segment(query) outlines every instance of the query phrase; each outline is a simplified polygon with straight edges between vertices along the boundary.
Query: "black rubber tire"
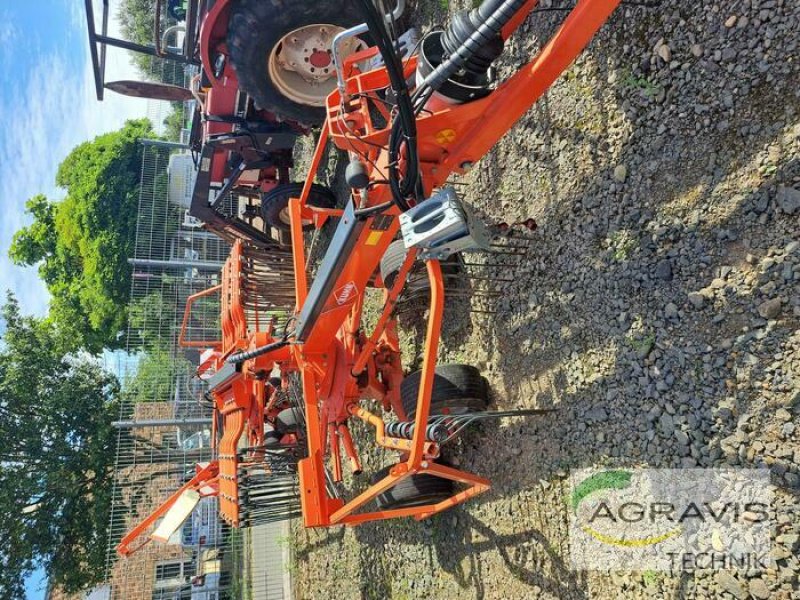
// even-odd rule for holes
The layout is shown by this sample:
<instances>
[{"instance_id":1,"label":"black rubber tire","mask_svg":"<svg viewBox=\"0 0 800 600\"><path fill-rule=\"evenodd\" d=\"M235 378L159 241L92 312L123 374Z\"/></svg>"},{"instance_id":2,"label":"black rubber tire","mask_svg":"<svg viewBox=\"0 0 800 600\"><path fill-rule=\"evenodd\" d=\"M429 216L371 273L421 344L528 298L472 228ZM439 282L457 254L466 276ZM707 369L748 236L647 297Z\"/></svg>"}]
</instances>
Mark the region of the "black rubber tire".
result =
<instances>
[{"instance_id":1,"label":"black rubber tire","mask_svg":"<svg viewBox=\"0 0 800 600\"><path fill-rule=\"evenodd\" d=\"M489 386L487 381L476 367L460 364L443 364L436 366L431 401L431 415L444 414L448 411L461 409L467 412L485 411L489 403ZM410 374L403 379L400 391L402 404L408 420L414 419L421 379L422 370Z\"/></svg>"},{"instance_id":2,"label":"black rubber tire","mask_svg":"<svg viewBox=\"0 0 800 600\"><path fill-rule=\"evenodd\" d=\"M350 0L326 0L322 2L313 2L306 0L239 0L232 5L229 25L228 44L232 64L237 74L240 89L252 97L258 108L272 112L281 119L295 121L311 126L322 124L325 117L325 107L315 107L297 103L284 96L271 82L267 66L269 58L274 47L286 34L301 27L317 23L349 28L364 21L356 5Z\"/></svg>"},{"instance_id":3,"label":"black rubber tire","mask_svg":"<svg viewBox=\"0 0 800 600\"><path fill-rule=\"evenodd\" d=\"M390 289L393 285L406 256L406 249L403 240L395 240L390 244L380 262L380 268L381 276L385 288Z\"/></svg>"},{"instance_id":4,"label":"black rubber tire","mask_svg":"<svg viewBox=\"0 0 800 600\"><path fill-rule=\"evenodd\" d=\"M298 409L292 408L288 408L279 412L275 419L275 426L278 431L284 434L287 433L294 433L301 429L303 425L302 420L302 415Z\"/></svg>"},{"instance_id":5,"label":"black rubber tire","mask_svg":"<svg viewBox=\"0 0 800 600\"><path fill-rule=\"evenodd\" d=\"M385 288L390 289L393 285L405 259L406 249L403 240L395 240L390 244L380 262L380 272ZM405 289L405 294L413 294L420 291L430 289L430 284L424 263L417 261L410 271L410 277ZM460 264L457 256L453 255L441 261L443 276L458 274ZM448 280L445 278L445 288L448 288Z\"/></svg>"},{"instance_id":6,"label":"black rubber tire","mask_svg":"<svg viewBox=\"0 0 800 600\"><path fill-rule=\"evenodd\" d=\"M290 231L290 224L282 218L281 214L288 205L289 199L300 195L304 185L301 181L277 186L261 196L261 215L266 224L279 230ZM335 208L337 200L335 195L328 187L314 183L312 187L308 199L308 205L320 208ZM313 224L303 225L303 230L309 231L314 229Z\"/></svg>"},{"instance_id":7,"label":"black rubber tire","mask_svg":"<svg viewBox=\"0 0 800 600\"><path fill-rule=\"evenodd\" d=\"M376 503L380 510L386 510L411 507L436 503L453 495L454 491L454 481L424 474L415 474L401 481L392 488L375 497ZM377 472L372 479L372 484L376 483L387 476L392 466L388 466Z\"/></svg>"},{"instance_id":8,"label":"black rubber tire","mask_svg":"<svg viewBox=\"0 0 800 600\"><path fill-rule=\"evenodd\" d=\"M270 448L278 446L282 437L282 436L270 423L265 423L264 428L264 445Z\"/></svg>"}]
</instances>

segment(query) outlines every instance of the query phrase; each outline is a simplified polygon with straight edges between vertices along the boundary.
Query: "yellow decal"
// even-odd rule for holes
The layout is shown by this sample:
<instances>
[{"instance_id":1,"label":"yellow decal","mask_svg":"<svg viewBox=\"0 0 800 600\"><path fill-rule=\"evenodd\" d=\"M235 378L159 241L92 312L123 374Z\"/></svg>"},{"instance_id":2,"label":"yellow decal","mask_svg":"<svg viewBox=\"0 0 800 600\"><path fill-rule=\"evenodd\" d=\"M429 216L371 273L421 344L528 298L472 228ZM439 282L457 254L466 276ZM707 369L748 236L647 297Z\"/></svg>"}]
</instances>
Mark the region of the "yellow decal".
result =
<instances>
[{"instance_id":1,"label":"yellow decal","mask_svg":"<svg viewBox=\"0 0 800 600\"><path fill-rule=\"evenodd\" d=\"M447 144L453 142L456 138L456 132L452 129L448 128L440 131L435 134L435 139L438 144L442 145Z\"/></svg>"},{"instance_id":2,"label":"yellow decal","mask_svg":"<svg viewBox=\"0 0 800 600\"><path fill-rule=\"evenodd\" d=\"M638 547L654 545L682 533L682 528L678 527L664 534L657 536L639 539L621 539L605 535L585 525L580 525L581 529L586 533L598 540L607 544L628 547Z\"/></svg>"},{"instance_id":3,"label":"yellow decal","mask_svg":"<svg viewBox=\"0 0 800 600\"><path fill-rule=\"evenodd\" d=\"M383 234L383 231L371 231L366 240L364 245L371 246L375 246L380 240Z\"/></svg>"}]
</instances>

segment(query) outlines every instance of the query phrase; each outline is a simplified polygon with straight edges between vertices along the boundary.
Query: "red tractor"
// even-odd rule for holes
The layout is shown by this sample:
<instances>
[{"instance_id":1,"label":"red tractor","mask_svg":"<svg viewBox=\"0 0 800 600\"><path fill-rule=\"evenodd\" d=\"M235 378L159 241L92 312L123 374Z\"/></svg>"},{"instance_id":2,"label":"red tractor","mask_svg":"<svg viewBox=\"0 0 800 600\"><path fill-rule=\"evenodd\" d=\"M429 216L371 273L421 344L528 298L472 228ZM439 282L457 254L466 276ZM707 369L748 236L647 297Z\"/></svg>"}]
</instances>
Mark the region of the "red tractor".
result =
<instances>
[{"instance_id":1,"label":"red tractor","mask_svg":"<svg viewBox=\"0 0 800 600\"><path fill-rule=\"evenodd\" d=\"M297 137L325 120L325 100L337 85L334 50L340 62L367 47L359 37L348 36L334 47L335 37L361 21L356 11L350 10L348 0L328 0L322 3L298 0L154 0L153 45L145 45L109 36L110 0L102 0L101 28L98 32L92 0L85 0L97 99L102 100L106 89L138 97L174 101L197 100L189 146L196 154L199 174L190 213L206 223L207 227L231 242L243 238L262 248L273 248L276 241L269 234L270 228L288 230L287 200L302 188L291 181L292 151ZM170 83L143 81L105 81L106 53L109 46L198 68L188 87ZM233 191L253 199L243 216L223 210L225 197ZM314 186L310 204L332 209L336 198L323 186ZM261 215L266 227L253 227L253 219Z\"/></svg>"}]
</instances>

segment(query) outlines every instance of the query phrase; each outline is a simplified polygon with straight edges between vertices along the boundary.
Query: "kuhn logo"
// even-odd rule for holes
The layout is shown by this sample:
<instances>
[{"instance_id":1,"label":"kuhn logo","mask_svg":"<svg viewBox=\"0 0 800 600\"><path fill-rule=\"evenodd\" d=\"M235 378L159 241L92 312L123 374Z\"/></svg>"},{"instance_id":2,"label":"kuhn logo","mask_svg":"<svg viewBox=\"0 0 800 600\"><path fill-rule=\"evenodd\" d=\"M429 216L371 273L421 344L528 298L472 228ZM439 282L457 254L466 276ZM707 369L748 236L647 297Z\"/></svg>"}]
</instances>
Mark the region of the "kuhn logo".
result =
<instances>
[{"instance_id":1,"label":"kuhn logo","mask_svg":"<svg viewBox=\"0 0 800 600\"><path fill-rule=\"evenodd\" d=\"M352 281L346 284L341 288L335 292L336 303L340 306L345 305L355 297L356 287L355 283Z\"/></svg>"}]
</instances>

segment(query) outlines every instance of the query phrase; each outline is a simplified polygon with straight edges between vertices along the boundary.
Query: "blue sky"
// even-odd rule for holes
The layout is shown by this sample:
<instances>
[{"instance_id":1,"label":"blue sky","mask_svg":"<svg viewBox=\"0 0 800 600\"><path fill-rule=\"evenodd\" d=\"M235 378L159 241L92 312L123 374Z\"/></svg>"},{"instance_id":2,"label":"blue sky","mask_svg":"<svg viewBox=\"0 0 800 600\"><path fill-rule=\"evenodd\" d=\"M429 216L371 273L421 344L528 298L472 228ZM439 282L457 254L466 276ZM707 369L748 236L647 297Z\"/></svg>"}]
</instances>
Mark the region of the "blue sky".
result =
<instances>
[{"instance_id":1,"label":"blue sky","mask_svg":"<svg viewBox=\"0 0 800 600\"><path fill-rule=\"evenodd\" d=\"M74 146L99 134L120 128L126 119L146 116L146 101L126 98L109 93L103 103L97 103L89 59L83 0L0 0L0 66L5 84L0 87L0 226L0 294L10 289L17 295L24 313L42 315L47 311L48 295L34 268L19 268L10 263L7 254L13 232L30 222L24 210L25 199L42 192L55 200L63 197L64 192L55 187L54 179L58 165ZM135 74L124 53L109 53L107 68L108 80L135 78ZM44 598L44 577L40 570L28 579L28 600ZM112 35L117 27L112 19ZM97 0L96 14L100 14Z\"/></svg>"},{"instance_id":2,"label":"blue sky","mask_svg":"<svg viewBox=\"0 0 800 600\"><path fill-rule=\"evenodd\" d=\"M96 102L89 59L83 0L0 0L0 62L6 84L0 88L0 121L3 125L0 135L0 280L0 294L10 288L17 296L24 312L41 315L47 312L48 296L34 268L19 268L10 263L7 254L13 232L30 221L24 213L24 200L40 192L58 200L65 193L55 187L54 178L58 165L74 146L99 134L120 128L126 119L144 116L147 110L145 101L127 98L108 93L103 103ZM134 78L134 72L123 52L109 54L107 72L108 80Z\"/></svg>"}]
</instances>

